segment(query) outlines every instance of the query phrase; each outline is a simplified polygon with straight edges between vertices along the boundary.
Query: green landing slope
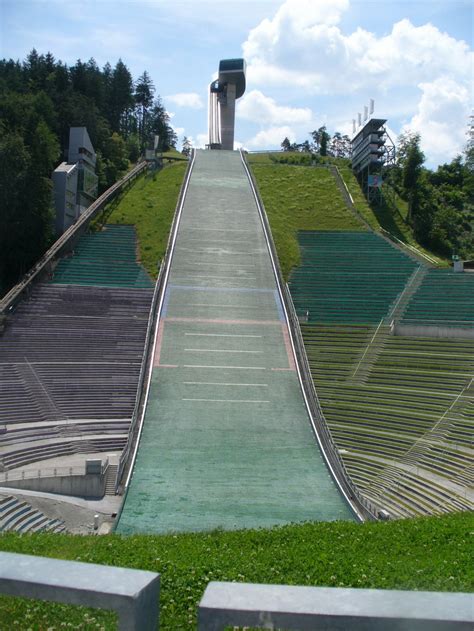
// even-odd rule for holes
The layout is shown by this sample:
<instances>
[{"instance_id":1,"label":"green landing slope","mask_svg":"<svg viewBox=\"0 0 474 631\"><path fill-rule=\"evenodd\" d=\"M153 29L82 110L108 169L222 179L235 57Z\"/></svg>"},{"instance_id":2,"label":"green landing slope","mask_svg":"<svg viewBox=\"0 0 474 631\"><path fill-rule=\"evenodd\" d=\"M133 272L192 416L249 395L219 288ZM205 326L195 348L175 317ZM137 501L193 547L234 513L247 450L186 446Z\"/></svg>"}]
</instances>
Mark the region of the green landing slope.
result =
<instances>
[{"instance_id":1,"label":"green landing slope","mask_svg":"<svg viewBox=\"0 0 474 631\"><path fill-rule=\"evenodd\" d=\"M299 386L287 330L258 211L238 152L198 152L186 198L157 334L151 387L134 471L117 528L122 534L260 527L310 520L352 520L354 515L329 474L314 437Z\"/></svg>"}]
</instances>

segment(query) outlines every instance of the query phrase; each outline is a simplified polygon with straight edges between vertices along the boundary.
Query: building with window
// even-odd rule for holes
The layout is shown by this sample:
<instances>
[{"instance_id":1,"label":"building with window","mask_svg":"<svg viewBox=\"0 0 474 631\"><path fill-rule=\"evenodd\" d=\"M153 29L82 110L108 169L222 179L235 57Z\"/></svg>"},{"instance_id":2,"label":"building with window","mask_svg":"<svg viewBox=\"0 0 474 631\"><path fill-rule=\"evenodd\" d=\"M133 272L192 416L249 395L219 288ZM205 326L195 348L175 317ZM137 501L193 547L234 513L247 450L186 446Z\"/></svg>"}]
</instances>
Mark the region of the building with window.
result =
<instances>
[{"instance_id":1,"label":"building with window","mask_svg":"<svg viewBox=\"0 0 474 631\"><path fill-rule=\"evenodd\" d=\"M90 205L97 198L98 186L98 178L95 172L96 160L96 155L87 131L86 127L70 127L68 155L68 161L60 164L55 170L52 175L54 195L54 203L56 212L55 227L58 236L67 230Z\"/></svg>"}]
</instances>

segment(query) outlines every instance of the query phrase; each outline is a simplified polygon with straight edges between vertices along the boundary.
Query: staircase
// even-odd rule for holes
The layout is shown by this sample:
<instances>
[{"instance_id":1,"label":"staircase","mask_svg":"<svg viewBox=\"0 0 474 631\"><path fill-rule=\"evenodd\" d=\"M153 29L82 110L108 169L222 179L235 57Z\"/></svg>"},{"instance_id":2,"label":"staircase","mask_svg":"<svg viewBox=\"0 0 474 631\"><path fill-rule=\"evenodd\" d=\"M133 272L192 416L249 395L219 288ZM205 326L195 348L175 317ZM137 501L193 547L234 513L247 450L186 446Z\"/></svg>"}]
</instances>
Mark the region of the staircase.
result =
<instances>
[{"instance_id":1,"label":"staircase","mask_svg":"<svg viewBox=\"0 0 474 631\"><path fill-rule=\"evenodd\" d=\"M390 328L386 325L380 323L371 339L365 348L361 353L355 366L354 370L347 380L347 383L353 385L365 385L372 369L384 347L387 339L390 334Z\"/></svg>"},{"instance_id":2,"label":"staircase","mask_svg":"<svg viewBox=\"0 0 474 631\"><path fill-rule=\"evenodd\" d=\"M85 454L92 453L96 450L93 444L87 440L80 440L82 441L77 441L74 443L75 451L76 453L81 454Z\"/></svg>"},{"instance_id":3,"label":"staircase","mask_svg":"<svg viewBox=\"0 0 474 631\"><path fill-rule=\"evenodd\" d=\"M116 480L118 468L118 464L111 465L109 464L106 474L105 495L116 495Z\"/></svg>"},{"instance_id":4,"label":"staircase","mask_svg":"<svg viewBox=\"0 0 474 631\"><path fill-rule=\"evenodd\" d=\"M65 424L56 426L56 428L61 438L71 438L74 436L81 435L81 432L76 424Z\"/></svg>"},{"instance_id":5,"label":"staircase","mask_svg":"<svg viewBox=\"0 0 474 631\"><path fill-rule=\"evenodd\" d=\"M17 370L34 401L36 401L38 405L43 412L47 420L58 421L64 420L64 415L57 407L50 395L47 389L43 384L40 378L36 372L33 365L32 366L25 357L26 363L17 367Z\"/></svg>"},{"instance_id":6,"label":"staircase","mask_svg":"<svg viewBox=\"0 0 474 631\"><path fill-rule=\"evenodd\" d=\"M420 266L415 269L415 270L406 284L405 288L398 299L395 303L387 317L387 322L399 322L401 319L413 295L415 294L422 283L425 276L427 274L428 268Z\"/></svg>"},{"instance_id":7,"label":"staircase","mask_svg":"<svg viewBox=\"0 0 474 631\"><path fill-rule=\"evenodd\" d=\"M367 229L372 231L371 227L368 223L357 210L354 204L351 196L339 171L337 167L333 165L329 165L329 169L333 176L336 182L337 186L341 193L345 203L347 207L350 211L358 220L364 224Z\"/></svg>"}]
</instances>

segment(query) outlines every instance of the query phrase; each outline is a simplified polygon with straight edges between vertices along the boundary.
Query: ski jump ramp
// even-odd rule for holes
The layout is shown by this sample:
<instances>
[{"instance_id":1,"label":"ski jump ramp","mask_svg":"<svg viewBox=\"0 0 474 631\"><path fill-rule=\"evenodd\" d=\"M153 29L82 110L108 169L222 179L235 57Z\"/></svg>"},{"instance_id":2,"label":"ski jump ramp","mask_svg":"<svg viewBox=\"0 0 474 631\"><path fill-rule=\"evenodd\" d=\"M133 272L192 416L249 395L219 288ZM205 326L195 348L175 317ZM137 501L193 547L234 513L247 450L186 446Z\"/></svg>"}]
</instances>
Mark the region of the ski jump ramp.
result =
<instances>
[{"instance_id":1,"label":"ski jump ramp","mask_svg":"<svg viewBox=\"0 0 474 631\"><path fill-rule=\"evenodd\" d=\"M288 329L257 205L239 151L197 151L181 214L155 340L152 375L139 445L117 530L121 534L156 533L264 527L308 520L354 519L354 515L328 471L313 434L298 379Z\"/></svg>"}]
</instances>

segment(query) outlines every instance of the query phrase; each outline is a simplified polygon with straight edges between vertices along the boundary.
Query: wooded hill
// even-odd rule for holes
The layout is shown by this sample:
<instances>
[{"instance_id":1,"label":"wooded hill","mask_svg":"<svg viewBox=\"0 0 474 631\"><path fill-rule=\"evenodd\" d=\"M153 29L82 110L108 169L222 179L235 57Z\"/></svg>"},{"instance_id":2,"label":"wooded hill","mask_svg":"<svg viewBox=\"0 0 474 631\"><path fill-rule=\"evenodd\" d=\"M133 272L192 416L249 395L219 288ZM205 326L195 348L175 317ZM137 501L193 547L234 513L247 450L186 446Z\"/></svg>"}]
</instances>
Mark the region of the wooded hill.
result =
<instances>
[{"instance_id":1,"label":"wooded hill","mask_svg":"<svg viewBox=\"0 0 474 631\"><path fill-rule=\"evenodd\" d=\"M407 132L398 137L396 151L396 161L384 174L385 185L381 199L372 203L372 210L378 217L390 214L399 214L418 243L437 255L448 258L455 254L464 259L474 259L474 143L468 142L463 152L450 161L432 170L425 166L425 156L421 149L421 138L419 133ZM292 164L304 164L334 162L343 167L350 167L350 140L336 131L332 137L324 126L309 133L312 140L301 143L290 143L286 137L281 144L282 151L292 158L279 157L277 161Z\"/></svg>"},{"instance_id":2,"label":"wooded hill","mask_svg":"<svg viewBox=\"0 0 474 631\"><path fill-rule=\"evenodd\" d=\"M0 60L0 188L1 194L0 217L0 296L16 282L46 250L52 239L52 201L51 174L55 167L65 159L70 126L86 126L97 155L97 173L99 177L99 194L114 183L129 166L130 162L136 162L145 145L157 133L160 137L160 148L166 150L175 146L177 138L169 123L169 117L148 73L144 71L135 81L126 65L120 59L113 68L108 62L101 70L93 58L85 63L79 59L73 67L55 59L50 52L44 55L33 49L24 61Z\"/></svg>"}]
</instances>

